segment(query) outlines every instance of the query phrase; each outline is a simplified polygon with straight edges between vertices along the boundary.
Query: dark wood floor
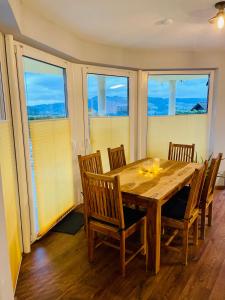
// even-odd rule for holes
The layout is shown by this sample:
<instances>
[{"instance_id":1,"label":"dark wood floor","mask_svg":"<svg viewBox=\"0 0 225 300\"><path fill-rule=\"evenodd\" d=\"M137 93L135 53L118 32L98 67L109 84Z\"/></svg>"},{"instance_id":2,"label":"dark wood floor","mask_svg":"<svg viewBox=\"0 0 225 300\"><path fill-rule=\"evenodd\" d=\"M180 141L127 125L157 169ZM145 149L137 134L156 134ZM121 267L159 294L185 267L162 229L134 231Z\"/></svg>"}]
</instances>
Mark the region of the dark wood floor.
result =
<instances>
[{"instance_id":1,"label":"dark wood floor","mask_svg":"<svg viewBox=\"0 0 225 300\"><path fill-rule=\"evenodd\" d=\"M198 248L191 247L188 267L181 266L178 254L162 251L161 270L159 274L155 276L145 272L144 258L140 255L128 265L126 278L121 278L119 271L119 254L116 250L103 246L96 250L95 263L91 266L87 260L87 244L83 230L74 236L56 233L51 233L41 240L33 245L31 254L24 257L18 282L16 294L18 300L39 299L43 300L72 299L76 300L87 299L103 299L107 300L114 299L138 299L149 299L153 300L170 299L204 300L208 299L225 300L225 191L217 191L214 208L214 220L213 227L207 229L207 235L204 243L200 242Z\"/></svg>"}]
</instances>

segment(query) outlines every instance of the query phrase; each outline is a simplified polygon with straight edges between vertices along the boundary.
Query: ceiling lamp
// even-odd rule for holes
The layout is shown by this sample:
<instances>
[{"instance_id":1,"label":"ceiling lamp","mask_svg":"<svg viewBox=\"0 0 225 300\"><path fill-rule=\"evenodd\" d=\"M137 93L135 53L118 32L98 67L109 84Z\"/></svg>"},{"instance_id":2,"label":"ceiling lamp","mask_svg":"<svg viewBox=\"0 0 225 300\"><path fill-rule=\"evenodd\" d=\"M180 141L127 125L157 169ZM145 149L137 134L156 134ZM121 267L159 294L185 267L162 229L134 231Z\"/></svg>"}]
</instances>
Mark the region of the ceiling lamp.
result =
<instances>
[{"instance_id":1,"label":"ceiling lamp","mask_svg":"<svg viewBox=\"0 0 225 300\"><path fill-rule=\"evenodd\" d=\"M217 14L213 18L209 19L209 23L214 24L216 24L218 29L222 29L224 27L225 23L225 10L224 12L225 6L225 1L220 1L222 2L219 2L215 4L215 8L219 10Z\"/></svg>"}]
</instances>

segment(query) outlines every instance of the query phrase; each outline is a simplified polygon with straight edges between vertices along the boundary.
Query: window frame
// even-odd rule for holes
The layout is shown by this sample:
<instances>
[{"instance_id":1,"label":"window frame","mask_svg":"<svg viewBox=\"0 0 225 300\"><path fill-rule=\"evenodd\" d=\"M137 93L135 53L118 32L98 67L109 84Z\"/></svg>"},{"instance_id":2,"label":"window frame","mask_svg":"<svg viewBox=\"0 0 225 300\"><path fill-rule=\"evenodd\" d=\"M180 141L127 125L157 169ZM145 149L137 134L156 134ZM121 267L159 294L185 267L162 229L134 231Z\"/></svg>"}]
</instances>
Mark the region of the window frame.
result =
<instances>
[{"instance_id":1,"label":"window frame","mask_svg":"<svg viewBox=\"0 0 225 300\"><path fill-rule=\"evenodd\" d=\"M7 74L7 66L5 53L4 40L2 33L0 33L0 68L1 76L0 78L2 86L2 90L4 107L4 113L5 117L4 119L0 119L0 122L3 122L11 120L10 98L9 91L8 81Z\"/></svg>"},{"instance_id":2,"label":"window frame","mask_svg":"<svg viewBox=\"0 0 225 300\"><path fill-rule=\"evenodd\" d=\"M176 74L183 75L209 75L208 100L208 112L203 115L208 115L207 122L207 130L208 134L207 138L208 150L208 156L212 151L212 136L211 129L213 110L213 105L212 107L214 92L214 85L215 69L187 69L189 70L181 69L175 69L171 70L157 70L139 71L138 90L139 88L138 99L138 108L139 106L138 113L138 159L146 157L147 151L147 135L148 117L154 118L159 116L152 116L148 116L148 78L152 75L178 75ZM171 115L173 118L178 116L181 118L186 118L187 114L176 115ZM190 114L187 116L193 117L197 116L194 114ZM169 116L160 116L161 119Z\"/></svg>"}]
</instances>

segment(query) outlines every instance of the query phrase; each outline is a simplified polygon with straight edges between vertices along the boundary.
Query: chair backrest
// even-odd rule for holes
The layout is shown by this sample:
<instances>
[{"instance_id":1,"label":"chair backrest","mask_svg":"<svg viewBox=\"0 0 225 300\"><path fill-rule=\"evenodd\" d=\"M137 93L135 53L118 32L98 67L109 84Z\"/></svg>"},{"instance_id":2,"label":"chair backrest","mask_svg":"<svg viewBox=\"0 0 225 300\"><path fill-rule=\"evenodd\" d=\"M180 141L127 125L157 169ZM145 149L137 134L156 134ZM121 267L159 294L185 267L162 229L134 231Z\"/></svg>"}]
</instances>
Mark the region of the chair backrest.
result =
<instances>
[{"instance_id":1,"label":"chair backrest","mask_svg":"<svg viewBox=\"0 0 225 300\"><path fill-rule=\"evenodd\" d=\"M213 190L214 190L216 182L216 180L218 173L222 158L223 154L221 153L219 153L216 159L216 164L215 169L214 173L215 171L213 178L213 182L212 186Z\"/></svg>"},{"instance_id":2,"label":"chair backrest","mask_svg":"<svg viewBox=\"0 0 225 300\"><path fill-rule=\"evenodd\" d=\"M193 176L191 184L191 187L190 191L186 208L185 213L185 219L190 219L192 215L194 210L199 207L199 203L202 191L203 183L207 169L207 162L205 162L201 169L196 169Z\"/></svg>"},{"instance_id":3,"label":"chair backrest","mask_svg":"<svg viewBox=\"0 0 225 300\"><path fill-rule=\"evenodd\" d=\"M217 157L218 158L213 158L210 165L203 188L200 205L202 207L206 204L208 197L213 194L215 186L217 174L219 169L222 158L222 153L219 153Z\"/></svg>"},{"instance_id":4,"label":"chair backrest","mask_svg":"<svg viewBox=\"0 0 225 300\"><path fill-rule=\"evenodd\" d=\"M102 165L101 154L99 150L94 153L87 155L84 156L78 155L78 159L80 170L82 184L84 194L85 193L84 174L84 172L89 172L97 174L103 174L103 167Z\"/></svg>"},{"instance_id":5,"label":"chair backrest","mask_svg":"<svg viewBox=\"0 0 225 300\"><path fill-rule=\"evenodd\" d=\"M180 144L173 144L171 141L169 144L168 160L172 160L188 162L193 162L194 160L195 144L190 145Z\"/></svg>"},{"instance_id":6,"label":"chair backrest","mask_svg":"<svg viewBox=\"0 0 225 300\"><path fill-rule=\"evenodd\" d=\"M114 149L108 148L108 153L110 168L112 170L119 168L126 165L126 160L125 156L124 145L119 146L121 147L113 148Z\"/></svg>"},{"instance_id":7,"label":"chair backrest","mask_svg":"<svg viewBox=\"0 0 225 300\"><path fill-rule=\"evenodd\" d=\"M86 189L86 193L87 215L99 221L106 222L114 226L118 226L118 228L124 229L124 218L123 211L122 198L120 190L120 185L119 176L112 177L108 176L95 174L87 172L85 172L84 177Z\"/></svg>"}]
</instances>

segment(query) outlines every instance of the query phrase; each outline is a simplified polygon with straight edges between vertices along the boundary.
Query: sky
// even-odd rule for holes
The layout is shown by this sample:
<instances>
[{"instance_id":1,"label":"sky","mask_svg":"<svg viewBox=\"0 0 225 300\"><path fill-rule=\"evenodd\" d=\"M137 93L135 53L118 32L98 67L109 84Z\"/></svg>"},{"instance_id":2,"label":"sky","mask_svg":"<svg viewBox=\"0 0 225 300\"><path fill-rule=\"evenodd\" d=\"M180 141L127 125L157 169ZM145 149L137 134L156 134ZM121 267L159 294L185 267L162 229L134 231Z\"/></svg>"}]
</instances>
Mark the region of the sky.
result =
<instances>
[{"instance_id":1,"label":"sky","mask_svg":"<svg viewBox=\"0 0 225 300\"><path fill-rule=\"evenodd\" d=\"M179 98L207 98L208 94L208 77L204 77L206 78L199 78L187 80L182 80L177 81L176 86L176 97ZM154 79L149 79L148 84L148 96L151 97L168 98L169 94L169 83L168 81L162 82L158 80Z\"/></svg>"},{"instance_id":2,"label":"sky","mask_svg":"<svg viewBox=\"0 0 225 300\"><path fill-rule=\"evenodd\" d=\"M104 76L105 80L106 92L106 96L111 97L116 96L123 97L127 97L128 95L128 78L126 77L106 76ZM88 88L88 98L90 98L94 97L98 95L98 77L99 75L92 74L88 74L87 82Z\"/></svg>"},{"instance_id":3,"label":"sky","mask_svg":"<svg viewBox=\"0 0 225 300\"><path fill-rule=\"evenodd\" d=\"M44 104L61 103L65 101L64 78L63 73L61 76L57 74L41 74L35 73L25 72L25 85L27 104L29 106Z\"/></svg>"}]
</instances>

